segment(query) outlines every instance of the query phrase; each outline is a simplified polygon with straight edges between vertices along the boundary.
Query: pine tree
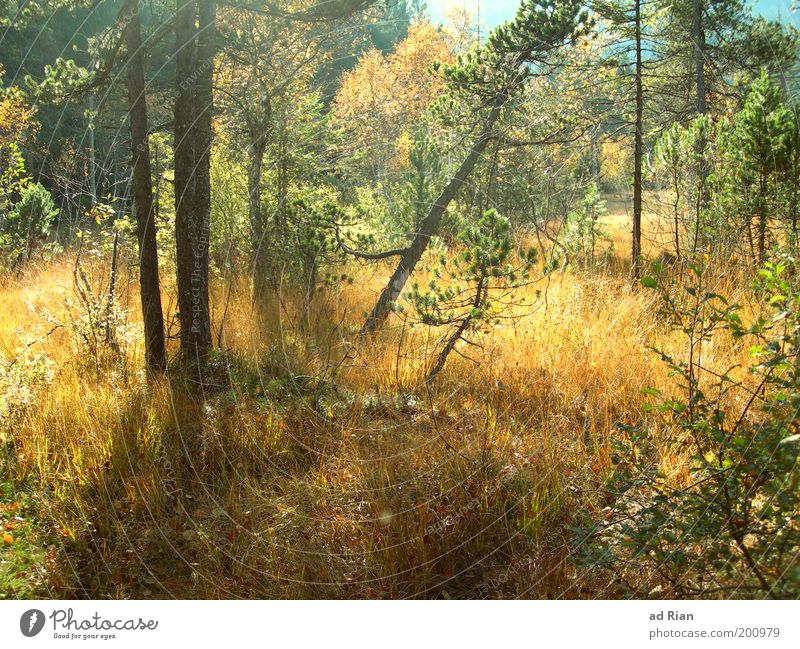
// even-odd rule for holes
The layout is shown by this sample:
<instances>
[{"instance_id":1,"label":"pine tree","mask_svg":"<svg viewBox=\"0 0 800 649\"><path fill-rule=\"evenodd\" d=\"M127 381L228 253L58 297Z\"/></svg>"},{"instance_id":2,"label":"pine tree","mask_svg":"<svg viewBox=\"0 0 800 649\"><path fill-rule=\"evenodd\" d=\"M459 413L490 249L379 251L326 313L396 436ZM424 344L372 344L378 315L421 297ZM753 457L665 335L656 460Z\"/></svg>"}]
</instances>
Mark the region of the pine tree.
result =
<instances>
[{"instance_id":1,"label":"pine tree","mask_svg":"<svg viewBox=\"0 0 800 649\"><path fill-rule=\"evenodd\" d=\"M451 93L474 106L480 125L478 135L463 161L429 209L408 247L398 253L400 259L396 268L362 327L361 337L375 332L383 323L426 249L431 238L437 231L448 206L464 185L481 158L490 141L496 136L495 127L508 102L518 94L527 80L549 69L558 50L567 42L573 42L588 26L588 17L577 0L535 2L524 0L514 19L491 32L486 44L461 57L457 63L443 68Z\"/></svg>"},{"instance_id":2,"label":"pine tree","mask_svg":"<svg viewBox=\"0 0 800 649\"><path fill-rule=\"evenodd\" d=\"M128 56L127 85L129 101L129 113L133 174L133 189L139 247L140 293L144 326L146 364L149 372L156 374L164 371L167 365L163 316L161 303L159 270L148 129L148 119L144 70L144 53L142 45L138 0L126 0L124 8L124 35Z\"/></svg>"},{"instance_id":3,"label":"pine tree","mask_svg":"<svg viewBox=\"0 0 800 649\"><path fill-rule=\"evenodd\" d=\"M752 84L742 109L733 119L732 153L739 161L741 191L752 196L747 224L749 233L753 216L757 219L758 234L757 247L758 261L763 264L766 258L769 217L775 214L775 184L780 174L789 165L794 129L794 116L782 99L780 89L763 70L761 76Z\"/></svg>"},{"instance_id":4,"label":"pine tree","mask_svg":"<svg viewBox=\"0 0 800 649\"><path fill-rule=\"evenodd\" d=\"M423 325L448 329L436 359L426 374L426 382L430 385L442 370L450 354L461 340L469 342L470 334L508 317L504 313L514 304L513 291L528 282L537 257L535 248L513 258L509 221L494 210L487 210L475 224L467 225L459 239L464 248L460 255L451 260L442 254L433 278L424 291L415 283L407 296Z\"/></svg>"}]
</instances>

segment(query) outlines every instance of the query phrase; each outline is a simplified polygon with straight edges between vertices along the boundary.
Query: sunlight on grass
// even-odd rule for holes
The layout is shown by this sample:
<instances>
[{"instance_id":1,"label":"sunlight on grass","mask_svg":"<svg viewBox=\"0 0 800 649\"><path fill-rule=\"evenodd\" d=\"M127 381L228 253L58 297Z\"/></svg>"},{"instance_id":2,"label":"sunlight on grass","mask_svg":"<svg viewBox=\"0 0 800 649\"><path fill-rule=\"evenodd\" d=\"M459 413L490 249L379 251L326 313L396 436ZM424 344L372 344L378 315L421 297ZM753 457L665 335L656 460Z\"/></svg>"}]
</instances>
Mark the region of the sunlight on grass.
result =
<instances>
[{"instance_id":1,"label":"sunlight on grass","mask_svg":"<svg viewBox=\"0 0 800 649\"><path fill-rule=\"evenodd\" d=\"M38 507L37 538L15 537L2 588L6 595L149 597L425 597L439 594L544 597L595 597L607 586L577 576L569 560L568 529L576 501L588 502L609 471L609 443L618 424L640 419L645 385L670 390L667 374L646 347L673 345L649 292L614 274L556 273L524 290L527 306L512 323L478 336L467 357L453 356L433 393L421 381L436 342L432 330L394 316L385 332L339 363L383 278L379 270L353 268L357 280L318 297L311 339L296 336L298 306L287 302L267 316L252 313L246 282L214 287L215 304L229 298L222 329L223 351L210 364L203 391L176 379L147 387L140 372L142 349L139 339L125 357L89 358L70 324L77 314L68 305L72 269L67 258L5 281L0 290L0 343L4 363L44 364L47 369L15 383L10 372L3 380L9 414L1 430L9 455L3 471L33 486L46 506ZM721 366L744 360L740 352L721 340L705 363ZM686 461L679 449L663 448L665 471L679 481ZM731 268L719 274L720 291L736 294ZM58 560L63 568L42 577L42 564ZM122 304L137 287L129 280L119 298ZM138 328L139 313L128 314Z\"/></svg>"}]
</instances>

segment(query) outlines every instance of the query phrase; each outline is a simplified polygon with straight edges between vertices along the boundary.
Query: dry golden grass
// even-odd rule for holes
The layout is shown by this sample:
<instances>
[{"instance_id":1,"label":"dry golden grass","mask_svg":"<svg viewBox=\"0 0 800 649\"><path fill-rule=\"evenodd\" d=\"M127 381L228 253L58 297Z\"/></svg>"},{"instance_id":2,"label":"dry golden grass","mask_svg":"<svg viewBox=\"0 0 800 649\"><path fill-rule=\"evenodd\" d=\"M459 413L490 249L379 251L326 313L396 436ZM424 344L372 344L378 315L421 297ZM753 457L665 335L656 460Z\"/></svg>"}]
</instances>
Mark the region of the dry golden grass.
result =
<instances>
[{"instance_id":1,"label":"dry golden grass","mask_svg":"<svg viewBox=\"0 0 800 649\"><path fill-rule=\"evenodd\" d=\"M526 291L531 302L537 289L544 292L529 314L476 340L481 347L467 350L474 362L453 355L433 392L426 391L422 377L433 352L433 332L392 318L381 336L355 353L348 344L386 275L386 268L355 268L356 281L317 298L313 330L299 335L294 304L284 302L266 318L252 312L245 281L214 288L215 326L223 351L213 358L202 388L175 376L148 388L140 371L143 345L137 334L121 356L109 352L96 360L69 326L80 314L65 303L72 290L72 259L64 258L0 285L0 361L7 366L29 344L18 365L33 364L24 389L6 376L7 397L27 395L0 426L6 453L5 476L34 494L38 543L47 545L45 577L28 595L58 597L614 597L615 589L578 571L570 560L570 532L578 504L590 507L609 468L609 444L617 423L640 422L646 385L670 391L672 382L647 345L681 353L680 342L657 315L656 295L615 274L558 273ZM721 367L747 357L727 339L710 348L705 362ZM730 269L717 275L718 292L745 301L741 279ZM135 282L123 276L118 300L130 306L131 330L138 334ZM679 482L686 463L679 451L664 447L664 467ZM41 355L52 374L36 378L33 354Z\"/></svg>"}]
</instances>

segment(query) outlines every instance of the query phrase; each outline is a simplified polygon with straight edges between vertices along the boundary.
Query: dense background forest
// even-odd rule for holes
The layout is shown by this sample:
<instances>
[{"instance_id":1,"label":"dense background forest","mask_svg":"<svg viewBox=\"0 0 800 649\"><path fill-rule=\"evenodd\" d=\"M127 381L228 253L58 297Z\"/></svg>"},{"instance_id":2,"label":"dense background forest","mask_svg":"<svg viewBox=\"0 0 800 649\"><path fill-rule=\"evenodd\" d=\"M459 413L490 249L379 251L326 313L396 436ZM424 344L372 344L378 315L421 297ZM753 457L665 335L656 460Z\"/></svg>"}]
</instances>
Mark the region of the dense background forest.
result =
<instances>
[{"instance_id":1,"label":"dense background forest","mask_svg":"<svg viewBox=\"0 0 800 649\"><path fill-rule=\"evenodd\" d=\"M744 0L523 0L512 19L489 31L467 4L412 0L105 0L2 1L0 13L0 598L109 598L797 598L800 594L800 419L800 222L800 33Z\"/></svg>"}]
</instances>

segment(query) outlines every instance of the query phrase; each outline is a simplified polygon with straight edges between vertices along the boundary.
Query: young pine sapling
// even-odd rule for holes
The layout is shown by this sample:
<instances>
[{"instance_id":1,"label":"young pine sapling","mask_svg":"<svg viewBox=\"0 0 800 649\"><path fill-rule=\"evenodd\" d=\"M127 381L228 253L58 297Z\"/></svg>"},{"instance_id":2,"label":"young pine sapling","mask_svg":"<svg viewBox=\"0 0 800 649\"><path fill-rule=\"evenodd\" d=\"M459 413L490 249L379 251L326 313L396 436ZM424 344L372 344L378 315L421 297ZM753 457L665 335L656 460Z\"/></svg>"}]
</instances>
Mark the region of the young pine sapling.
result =
<instances>
[{"instance_id":1,"label":"young pine sapling","mask_svg":"<svg viewBox=\"0 0 800 649\"><path fill-rule=\"evenodd\" d=\"M515 290L530 282L531 273L536 261L536 250L532 248L515 256L511 246L509 220L493 210L487 210L476 223L468 225L459 238L464 250L450 261L442 254L432 280L424 291L416 282L405 296L412 305L422 324L447 329L437 359L427 373L426 384L431 385L443 368L449 355L461 340L471 344L470 335L514 316L509 314L509 307L524 303L524 298L517 301Z\"/></svg>"}]
</instances>

